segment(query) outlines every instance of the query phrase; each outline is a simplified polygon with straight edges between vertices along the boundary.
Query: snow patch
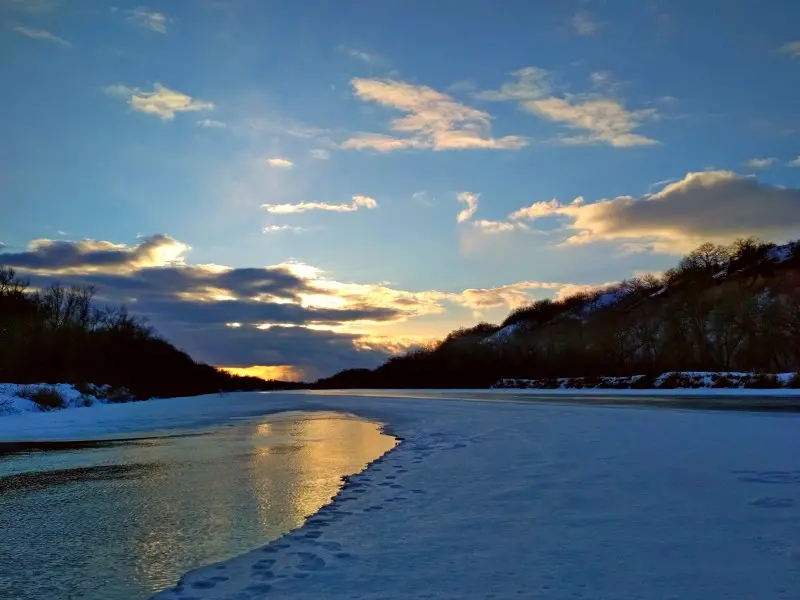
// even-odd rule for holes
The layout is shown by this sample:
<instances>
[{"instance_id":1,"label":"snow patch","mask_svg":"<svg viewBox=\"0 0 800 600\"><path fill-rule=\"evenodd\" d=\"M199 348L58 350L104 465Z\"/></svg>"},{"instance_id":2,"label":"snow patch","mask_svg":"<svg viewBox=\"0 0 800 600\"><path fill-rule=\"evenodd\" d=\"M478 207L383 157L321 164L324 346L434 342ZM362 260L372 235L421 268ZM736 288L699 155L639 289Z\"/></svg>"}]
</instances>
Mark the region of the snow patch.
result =
<instances>
[{"instance_id":1,"label":"snow patch","mask_svg":"<svg viewBox=\"0 0 800 600\"><path fill-rule=\"evenodd\" d=\"M61 383L57 384L24 384L2 383L0 387L0 416L28 412L49 412L44 410L35 402L23 396L31 394L41 390L52 389L58 393L64 401L64 409L91 407L100 404L105 404L107 401L106 397L110 391L110 386L97 386L91 385L87 386L89 393L82 393L76 389L74 385Z\"/></svg>"},{"instance_id":2,"label":"snow patch","mask_svg":"<svg viewBox=\"0 0 800 600\"><path fill-rule=\"evenodd\" d=\"M519 322L504 327L480 342L482 344L501 344L507 342L523 329L523 323Z\"/></svg>"},{"instance_id":3,"label":"snow patch","mask_svg":"<svg viewBox=\"0 0 800 600\"><path fill-rule=\"evenodd\" d=\"M800 389L795 390L789 387L800 375L795 372L772 374L761 374L745 372L687 372L666 372L651 380L644 375L613 377L587 377L539 379L505 378L494 384L491 389L579 390L581 389L616 390L632 389L637 391L666 389L672 392L677 388L687 388L697 390L723 389L728 391L739 389L756 390L762 394L770 390L788 389L800 396Z\"/></svg>"}]
</instances>

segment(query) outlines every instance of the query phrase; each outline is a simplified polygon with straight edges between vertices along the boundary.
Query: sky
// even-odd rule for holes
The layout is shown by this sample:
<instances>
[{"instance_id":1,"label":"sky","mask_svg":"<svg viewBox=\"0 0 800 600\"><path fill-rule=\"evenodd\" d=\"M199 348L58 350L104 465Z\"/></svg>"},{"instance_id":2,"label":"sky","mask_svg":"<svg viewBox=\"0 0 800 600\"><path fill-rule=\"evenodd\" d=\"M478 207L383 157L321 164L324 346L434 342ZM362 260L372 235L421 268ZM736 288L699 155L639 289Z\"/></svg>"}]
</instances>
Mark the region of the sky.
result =
<instances>
[{"instance_id":1,"label":"sky","mask_svg":"<svg viewBox=\"0 0 800 600\"><path fill-rule=\"evenodd\" d=\"M776 243L800 237L800 3L789 0L605 0L441 0L160 0L147 3L92 0L0 0L0 77L4 83L0 115L0 264L11 265L38 286L56 282L96 286L98 302L122 303L200 361L267 377L314 379L350 367L374 367L392 353L482 321L499 323L510 310L538 298L559 297L673 266L682 254L705 241L724 243L752 234Z\"/></svg>"}]
</instances>

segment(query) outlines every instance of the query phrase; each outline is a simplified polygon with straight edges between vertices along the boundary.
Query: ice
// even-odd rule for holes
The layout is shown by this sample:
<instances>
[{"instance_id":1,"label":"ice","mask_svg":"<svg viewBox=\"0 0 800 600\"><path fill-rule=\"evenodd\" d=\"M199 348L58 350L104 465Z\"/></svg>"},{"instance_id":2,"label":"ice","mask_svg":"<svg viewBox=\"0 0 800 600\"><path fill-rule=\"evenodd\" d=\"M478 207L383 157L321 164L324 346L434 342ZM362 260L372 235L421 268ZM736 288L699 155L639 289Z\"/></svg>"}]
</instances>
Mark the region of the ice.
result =
<instances>
[{"instance_id":1,"label":"ice","mask_svg":"<svg viewBox=\"0 0 800 600\"><path fill-rule=\"evenodd\" d=\"M681 599L772 600L796 598L800 583L800 415L784 414L549 404L532 401L543 394L516 390L470 391L371 391L359 392L238 394L101 406L90 409L10 416L0 420L0 440L25 435L59 439L89 434L116 435L126 431L195 426L273 411L326 409L354 413L383 422L403 442L359 475L348 478L341 493L301 528L257 551L186 574L175 588L156 596L161 599L359 598L381 600L416 598L506 598L648 600Z\"/></svg>"}]
</instances>

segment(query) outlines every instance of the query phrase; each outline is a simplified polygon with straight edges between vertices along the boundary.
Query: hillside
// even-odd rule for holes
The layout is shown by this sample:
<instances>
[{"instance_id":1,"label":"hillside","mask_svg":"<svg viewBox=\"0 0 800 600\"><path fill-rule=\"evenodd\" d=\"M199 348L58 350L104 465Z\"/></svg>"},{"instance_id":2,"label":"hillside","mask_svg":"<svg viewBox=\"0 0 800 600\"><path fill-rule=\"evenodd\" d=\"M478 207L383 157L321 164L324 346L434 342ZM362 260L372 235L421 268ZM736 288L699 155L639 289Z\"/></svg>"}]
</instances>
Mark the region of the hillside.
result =
<instances>
[{"instance_id":1,"label":"hillside","mask_svg":"<svg viewBox=\"0 0 800 600\"><path fill-rule=\"evenodd\" d=\"M650 275L625 281L608 288L579 294L560 300L540 300L512 312L499 326L485 323L455 331L431 347L419 348L392 358L373 371L346 371L316 383L317 387L408 388L447 388L488 387L503 379L552 379L570 377L656 376L668 372L742 372L781 373L798 371L800 356L800 242L778 246L749 237L728 246L703 244L661 276Z\"/></svg>"},{"instance_id":2,"label":"hillside","mask_svg":"<svg viewBox=\"0 0 800 600\"><path fill-rule=\"evenodd\" d=\"M89 383L127 389L136 398L185 396L222 391L275 389L293 385L280 382L270 382L254 377L234 376L206 364L196 362L185 352L176 348L140 319L130 315L124 307L97 308L92 301L92 288L66 288L55 285L43 290L30 290L26 281L17 277L13 269L0 267L0 382L27 383L65 383L85 386Z\"/></svg>"}]
</instances>

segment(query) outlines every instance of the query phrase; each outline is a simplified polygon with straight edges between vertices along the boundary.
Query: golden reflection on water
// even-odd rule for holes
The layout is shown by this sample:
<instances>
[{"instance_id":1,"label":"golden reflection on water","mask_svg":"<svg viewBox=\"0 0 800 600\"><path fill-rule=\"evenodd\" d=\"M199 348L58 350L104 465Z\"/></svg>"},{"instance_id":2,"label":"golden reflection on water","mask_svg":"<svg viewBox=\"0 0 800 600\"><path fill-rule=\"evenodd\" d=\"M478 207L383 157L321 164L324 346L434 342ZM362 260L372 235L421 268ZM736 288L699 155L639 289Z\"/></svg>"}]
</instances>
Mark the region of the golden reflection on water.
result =
<instances>
[{"instance_id":1,"label":"golden reflection on water","mask_svg":"<svg viewBox=\"0 0 800 600\"><path fill-rule=\"evenodd\" d=\"M195 438L173 438L179 460L148 472L136 487L137 523L128 542L130 557L138 583L155 592L174 583L178 576L191 568L232 557L262 545L301 525L305 519L330 502L341 486L341 477L361 471L370 462L395 446L395 438L381 434L376 424L335 413L286 413L273 416L267 421L224 429L212 435Z\"/></svg>"}]
</instances>

